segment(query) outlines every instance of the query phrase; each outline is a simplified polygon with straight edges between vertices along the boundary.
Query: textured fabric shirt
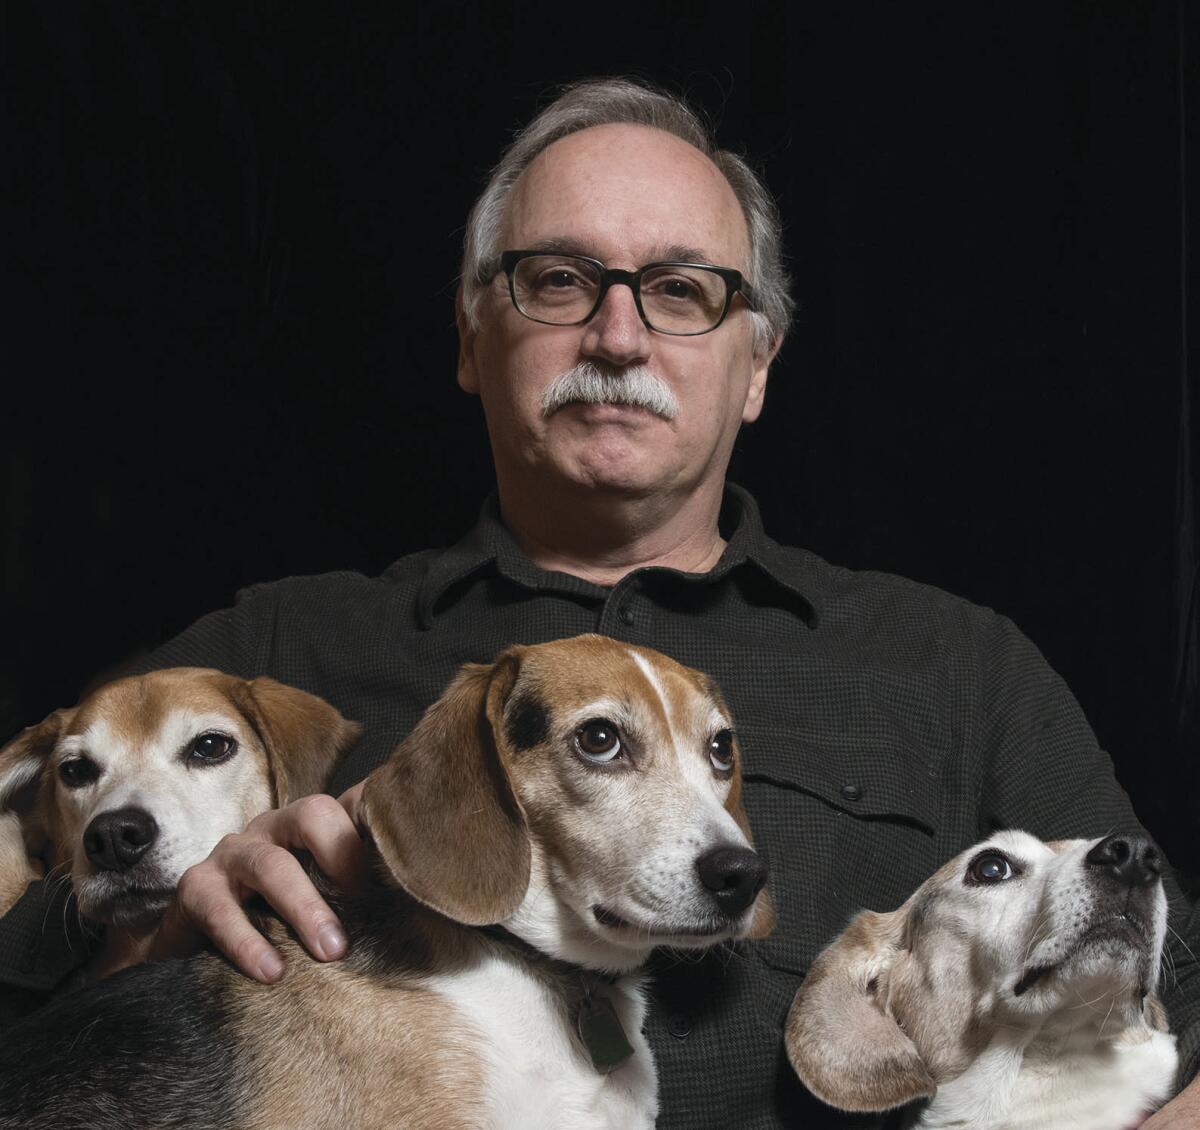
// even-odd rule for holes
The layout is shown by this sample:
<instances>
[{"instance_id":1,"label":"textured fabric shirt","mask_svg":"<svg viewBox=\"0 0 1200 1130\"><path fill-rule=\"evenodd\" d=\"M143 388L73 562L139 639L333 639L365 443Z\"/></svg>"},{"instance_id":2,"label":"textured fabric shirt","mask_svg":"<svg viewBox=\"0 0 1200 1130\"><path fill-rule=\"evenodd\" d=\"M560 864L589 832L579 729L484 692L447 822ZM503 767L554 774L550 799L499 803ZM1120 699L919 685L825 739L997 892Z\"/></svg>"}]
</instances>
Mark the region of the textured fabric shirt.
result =
<instances>
[{"instance_id":1,"label":"textured fabric shirt","mask_svg":"<svg viewBox=\"0 0 1200 1130\"><path fill-rule=\"evenodd\" d=\"M705 575L644 567L609 588L534 566L520 551L491 499L474 529L454 547L405 557L376 579L348 572L284 580L244 590L235 607L211 614L157 651L144 666L207 665L246 676L265 674L320 695L365 726L365 735L337 775L335 793L361 779L387 756L465 661L488 661L506 646L594 632L658 649L717 678L733 712L743 756L746 806L757 846L767 860L778 925L769 938L708 955L654 959L648 1029L660 1077L660 1127L699 1130L884 1126L882 1116L838 1116L803 1092L784 1057L782 1027L792 997L815 954L861 909L892 910L944 861L999 827L1019 827L1047 839L1140 831L1126 796L1070 692L1031 643L1002 616L930 587L889 575L835 568L807 551L779 546L764 534L753 499L731 486L720 519L728 545L717 566ZM1163 994L1180 1043L1184 1078L1191 1078L1200 1049L1200 968L1183 943L1200 953L1198 918L1168 880L1176 941ZM44 910L35 888L0 925L0 981L36 985L18 965L37 966Z\"/></svg>"}]
</instances>

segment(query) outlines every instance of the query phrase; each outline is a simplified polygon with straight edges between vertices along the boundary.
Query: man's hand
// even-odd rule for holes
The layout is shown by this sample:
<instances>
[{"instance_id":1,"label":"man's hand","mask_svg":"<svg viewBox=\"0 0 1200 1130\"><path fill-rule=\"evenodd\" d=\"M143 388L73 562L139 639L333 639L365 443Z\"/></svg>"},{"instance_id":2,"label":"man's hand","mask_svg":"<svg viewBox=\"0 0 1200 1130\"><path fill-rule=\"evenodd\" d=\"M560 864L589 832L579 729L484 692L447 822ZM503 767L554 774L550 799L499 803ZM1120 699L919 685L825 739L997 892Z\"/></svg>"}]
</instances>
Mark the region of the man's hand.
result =
<instances>
[{"instance_id":1,"label":"man's hand","mask_svg":"<svg viewBox=\"0 0 1200 1130\"><path fill-rule=\"evenodd\" d=\"M1172 1100L1142 1124L1140 1130L1196 1130L1200 1125L1200 1077L1197 1077Z\"/></svg>"},{"instance_id":2,"label":"man's hand","mask_svg":"<svg viewBox=\"0 0 1200 1130\"><path fill-rule=\"evenodd\" d=\"M278 914L292 926L309 952L321 961L340 958L347 949L347 939L335 915L313 885L292 850L302 849L311 853L318 867L340 888L353 891L362 881L366 864L365 852L353 818L363 788L361 783L337 798L315 794L255 817L242 832L225 836L205 860L187 870L180 879L175 902L165 917L153 947L152 957L170 956L195 948L196 932L206 935L244 974L267 984L281 978L284 969L281 955L251 923L242 904L254 894L262 895Z\"/></svg>"}]
</instances>

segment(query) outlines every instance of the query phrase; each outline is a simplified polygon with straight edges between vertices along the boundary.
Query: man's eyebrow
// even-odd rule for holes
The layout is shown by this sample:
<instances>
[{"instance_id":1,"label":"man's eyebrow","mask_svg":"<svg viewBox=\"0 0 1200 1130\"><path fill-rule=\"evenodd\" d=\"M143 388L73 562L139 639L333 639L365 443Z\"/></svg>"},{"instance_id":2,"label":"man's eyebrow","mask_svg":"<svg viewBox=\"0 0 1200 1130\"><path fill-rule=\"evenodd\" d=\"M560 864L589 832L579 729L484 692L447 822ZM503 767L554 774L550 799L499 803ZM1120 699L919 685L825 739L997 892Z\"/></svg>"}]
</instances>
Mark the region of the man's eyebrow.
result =
<instances>
[{"instance_id":1,"label":"man's eyebrow","mask_svg":"<svg viewBox=\"0 0 1200 1130\"><path fill-rule=\"evenodd\" d=\"M585 245L575 240L568 238L551 237L533 242L527 245L527 250L552 254L559 254L580 256L590 258L595 257Z\"/></svg>"},{"instance_id":2,"label":"man's eyebrow","mask_svg":"<svg viewBox=\"0 0 1200 1130\"><path fill-rule=\"evenodd\" d=\"M655 245L645 262L681 262L705 264L713 264L713 259L704 251L691 245L677 244ZM572 255L598 259L594 249L578 240L568 237L551 237L535 241L527 245L526 250L550 254Z\"/></svg>"},{"instance_id":3,"label":"man's eyebrow","mask_svg":"<svg viewBox=\"0 0 1200 1130\"><path fill-rule=\"evenodd\" d=\"M713 257L703 250L689 245L673 244L658 248L653 261L697 263L715 265Z\"/></svg>"}]
</instances>

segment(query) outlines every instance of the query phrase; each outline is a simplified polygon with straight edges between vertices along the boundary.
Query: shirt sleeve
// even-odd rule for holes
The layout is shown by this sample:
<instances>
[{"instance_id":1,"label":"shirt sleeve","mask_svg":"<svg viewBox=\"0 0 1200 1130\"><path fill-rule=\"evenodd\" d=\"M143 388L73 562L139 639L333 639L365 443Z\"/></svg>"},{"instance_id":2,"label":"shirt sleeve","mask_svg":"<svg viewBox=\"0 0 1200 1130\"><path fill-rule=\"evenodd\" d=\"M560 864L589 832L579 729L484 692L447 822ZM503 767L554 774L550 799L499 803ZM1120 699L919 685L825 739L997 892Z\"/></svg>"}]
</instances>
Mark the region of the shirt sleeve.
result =
<instances>
[{"instance_id":1,"label":"shirt sleeve","mask_svg":"<svg viewBox=\"0 0 1200 1130\"><path fill-rule=\"evenodd\" d=\"M129 674L138 674L169 667L183 666L210 667L247 678L262 673L272 649L278 608L278 585L264 584L240 590L234 606L207 614L181 633L157 648L132 666Z\"/></svg>"},{"instance_id":2,"label":"shirt sleeve","mask_svg":"<svg viewBox=\"0 0 1200 1130\"><path fill-rule=\"evenodd\" d=\"M981 654L977 748L983 760L980 815L987 826L1021 828L1044 839L1103 836L1117 832L1150 835L1137 819L1129 798L1116 779L1111 759L1101 748L1073 695L1033 644L1006 619L995 616ZM1170 867L1163 872L1169 911L1167 951L1159 988L1178 1042L1181 1087L1195 1075L1200 1062L1200 961L1200 913L1182 891Z\"/></svg>"},{"instance_id":3,"label":"shirt sleeve","mask_svg":"<svg viewBox=\"0 0 1200 1130\"><path fill-rule=\"evenodd\" d=\"M24 895L0 920L0 1025L13 1020L42 1002L47 994L66 981L88 954L89 937L68 897L67 883L38 881L29 885ZM171 666L204 666L248 677L260 672L270 653L275 627L277 591L273 585L260 585L241 591L233 607L210 613L136 663L128 673L135 674Z\"/></svg>"}]
</instances>

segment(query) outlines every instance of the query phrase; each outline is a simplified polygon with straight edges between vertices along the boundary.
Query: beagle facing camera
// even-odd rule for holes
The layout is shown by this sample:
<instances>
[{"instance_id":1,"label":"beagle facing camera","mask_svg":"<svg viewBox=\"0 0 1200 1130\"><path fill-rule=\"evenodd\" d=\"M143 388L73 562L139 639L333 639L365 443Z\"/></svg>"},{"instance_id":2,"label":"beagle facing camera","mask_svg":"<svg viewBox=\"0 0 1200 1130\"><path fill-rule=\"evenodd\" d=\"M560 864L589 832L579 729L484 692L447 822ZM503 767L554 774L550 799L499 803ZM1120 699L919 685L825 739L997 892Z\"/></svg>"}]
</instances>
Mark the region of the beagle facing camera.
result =
<instances>
[{"instance_id":1,"label":"beagle facing camera","mask_svg":"<svg viewBox=\"0 0 1200 1130\"><path fill-rule=\"evenodd\" d=\"M787 1055L803 1083L824 1102L847 1111L882 1111L920 1100L905 1125L926 1129L969 1126L974 1130L1130 1130L1168 1099L1175 1083L1177 1052L1156 993L1167 916L1158 851L1146 840L1124 836L1045 843L1021 831L1003 831L948 862L893 913L861 912L838 939L818 956L794 1001L786 1026Z\"/></svg>"},{"instance_id":2,"label":"beagle facing camera","mask_svg":"<svg viewBox=\"0 0 1200 1130\"><path fill-rule=\"evenodd\" d=\"M136 930L152 926L165 909L184 870L203 859L226 833L240 831L254 815L323 788L339 760L358 736L359 728L318 697L266 678L244 680L206 668L171 668L110 682L88 695L74 708L58 710L0 749L0 915L8 911L35 877L69 880L81 915L88 920Z\"/></svg>"},{"instance_id":3,"label":"beagle facing camera","mask_svg":"<svg viewBox=\"0 0 1200 1130\"><path fill-rule=\"evenodd\" d=\"M213 952L138 967L41 1011L10 1032L0 1048L0 1127L60 1128L65 1111L84 1124L242 1128L345 1126L421 1130L651 1130L657 1111L657 1075L641 1029L645 1011L638 968L656 946L700 949L767 932L772 924L763 863L751 846L740 794L740 756L729 711L709 679L655 652L594 636L508 649L493 664L466 666L403 742L366 781L359 812L377 874L355 895L327 893L350 938L349 953L338 963L313 961L277 919L261 922L285 957L285 977L271 987L248 980Z\"/></svg>"}]
</instances>

